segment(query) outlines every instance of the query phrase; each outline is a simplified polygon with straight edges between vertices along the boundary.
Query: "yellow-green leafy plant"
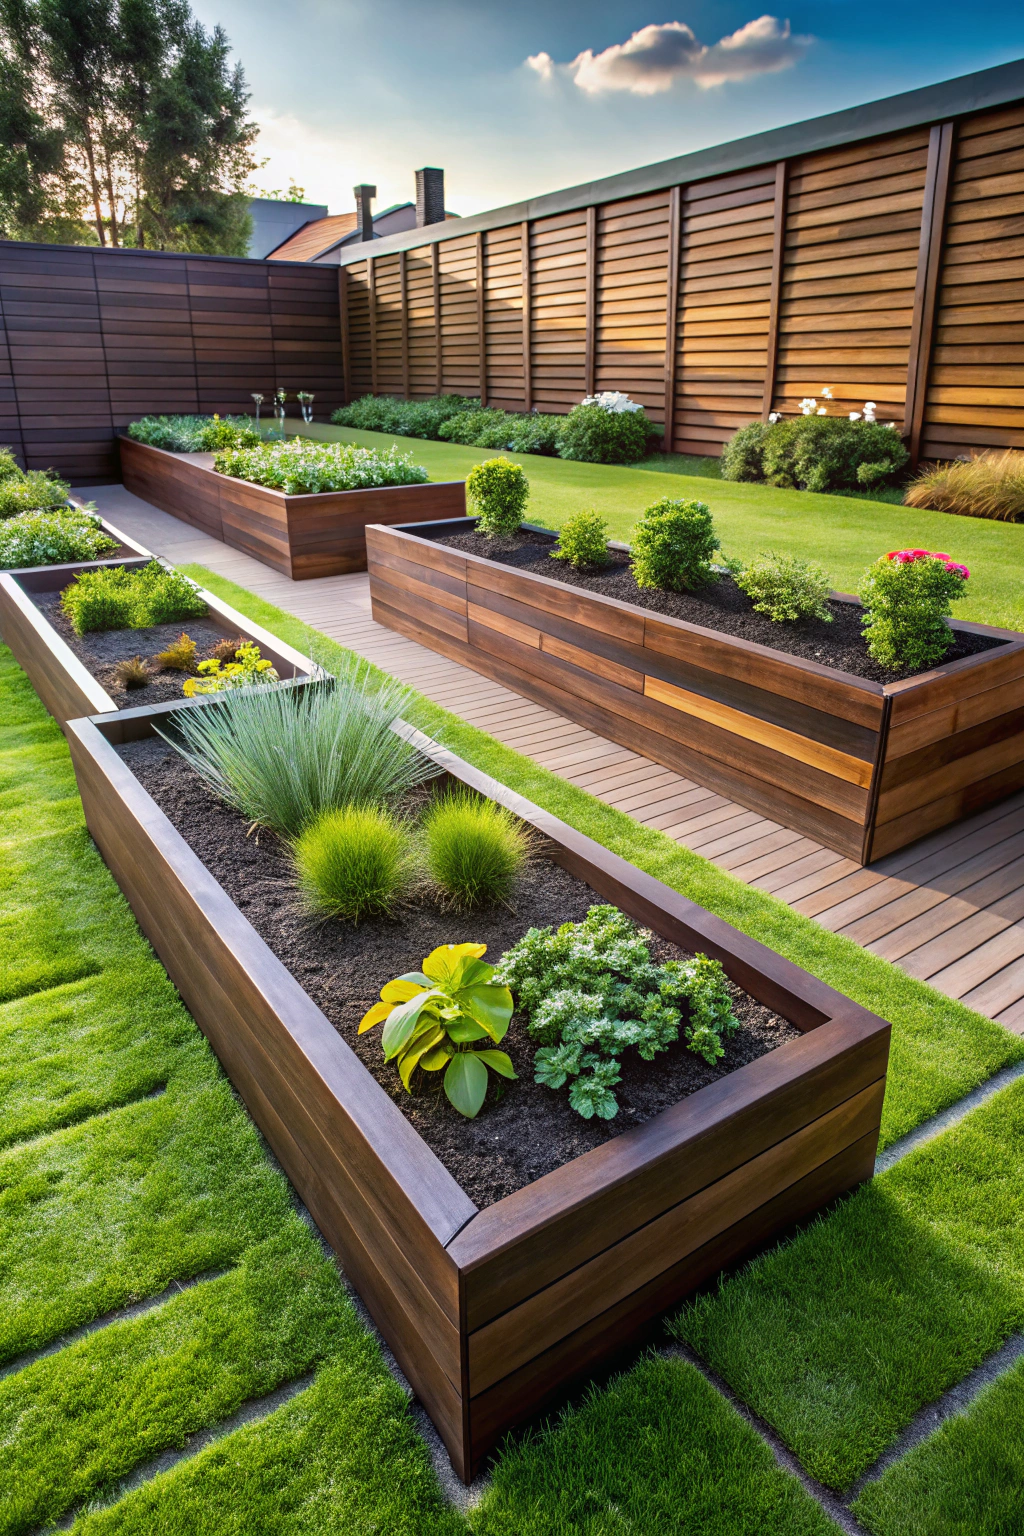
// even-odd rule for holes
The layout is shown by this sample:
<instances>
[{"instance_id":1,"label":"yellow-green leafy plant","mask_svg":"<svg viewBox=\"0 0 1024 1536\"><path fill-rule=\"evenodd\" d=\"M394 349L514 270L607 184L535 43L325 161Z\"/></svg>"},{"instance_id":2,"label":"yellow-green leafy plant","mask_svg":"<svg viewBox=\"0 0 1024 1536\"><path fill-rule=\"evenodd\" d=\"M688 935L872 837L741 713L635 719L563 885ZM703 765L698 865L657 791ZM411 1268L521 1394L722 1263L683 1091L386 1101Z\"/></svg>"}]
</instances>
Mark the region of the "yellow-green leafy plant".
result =
<instances>
[{"instance_id":1,"label":"yellow-green leafy plant","mask_svg":"<svg viewBox=\"0 0 1024 1536\"><path fill-rule=\"evenodd\" d=\"M197 669L198 677L187 679L183 687L185 697L221 692L228 689L278 681L278 674L271 662L263 657L255 642L247 641L237 647L234 661L224 662L214 656L199 663Z\"/></svg>"},{"instance_id":2,"label":"yellow-green leafy plant","mask_svg":"<svg viewBox=\"0 0 1024 1536\"><path fill-rule=\"evenodd\" d=\"M507 902L530 848L530 837L522 822L509 810L464 790L453 790L435 800L422 819L428 872L444 898L459 911L467 911L490 902Z\"/></svg>"},{"instance_id":3,"label":"yellow-green leafy plant","mask_svg":"<svg viewBox=\"0 0 1024 1536\"><path fill-rule=\"evenodd\" d=\"M523 520L530 492L528 479L522 467L501 456L475 465L466 478L466 493L478 516L478 529L489 537L510 536L518 530Z\"/></svg>"},{"instance_id":4,"label":"yellow-green leafy plant","mask_svg":"<svg viewBox=\"0 0 1024 1536\"><path fill-rule=\"evenodd\" d=\"M176 641L172 642L165 650L157 654L155 660L161 668L191 673L195 670L197 646L187 633L182 632Z\"/></svg>"},{"instance_id":5,"label":"yellow-green leafy plant","mask_svg":"<svg viewBox=\"0 0 1024 1536\"><path fill-rule=\"evenodd\" d=\"M751 599L755 611L763 613L774 623L793 623L813 618L828 622L834 620L829 605L831 582L829 575L821 566L794 556L762 550L747 568L734 574L735 584Z\"/></svg>"},{"instance_id":6,"label":"yellow-green leafy plant","mask_svg":"<svg viewBox=\"0 0 1024 1536\"><path fill-rule=\"evenodd\" d=\"M495 1049L507 1033L513 1010L512 994L506 986L493 983L494 967L483 962L486 946L477 942L438 946L423 962L422 971L404 974L388 982L381 991L381 1001L369 1009L359 1024L359 1034L383 1023L382 1046L386 1060L395 1060L406 1092L411 1092L411 1078L417 1066L426 1072L442 1072L445 1095L460 1114L473 1119L483 1105L489 1081L489 1069L506 1078L517 1078L508 1053Z\"/></svg>"},{"instance_id":7,"label":"yellow-green leafy plant","mask_svg":"<svg viewBox=\"0 0 1024 1536\"><path fill-rule=\"evenodd\" d=\"M551 558L566 561L576 569L607 564L610 558L607 545L608 525L594 509L581 511L568 518L559 531L558 545L551 553Z\"/></svg>"},{"instance_id":8,"label":"yellow-green leafy plant","mask_svg":"<svg viewBox=\"0 0 1024 1536\"><path fill-rule=\"evenodd\" d=\"M409 883L413 865L409 836L405 825L388 811L370 806L349 806L323 812L294 840L293 851L298 879L308 904L313 910L357 924L366 917L389 917Z\"/></svg>"}]
</instances>

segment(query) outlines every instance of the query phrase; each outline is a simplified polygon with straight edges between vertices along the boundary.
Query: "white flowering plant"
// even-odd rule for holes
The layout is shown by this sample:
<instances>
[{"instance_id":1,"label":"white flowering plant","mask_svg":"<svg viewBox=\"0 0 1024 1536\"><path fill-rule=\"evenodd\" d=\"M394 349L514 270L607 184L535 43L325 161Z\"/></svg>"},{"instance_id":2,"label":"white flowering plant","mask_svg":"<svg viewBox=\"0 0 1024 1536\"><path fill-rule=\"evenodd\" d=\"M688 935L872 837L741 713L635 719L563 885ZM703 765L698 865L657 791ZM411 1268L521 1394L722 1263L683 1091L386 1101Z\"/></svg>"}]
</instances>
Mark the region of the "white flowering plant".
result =
<instances>
[{"instance_id":1,"label":"white flowering plant","mask_svg":"<svg viewBox=\"0 0 1024 1536\"><path fill-rule=\"evenodd\" d=\"M117 542L103 530L99 516L89 507L83 509L66 507L55 511L36 511L23 513L0 521L0 569L22 569L33 566L97 560L117 548Z\"/></svg>"},{"instance_id":2,"label":"white flowering plant","mask_svg":"<svg viewBox=\"0 0 1024 1536\"><path fill-rule=\"evenodd\" d=\"M285 442L266 443L256 447L224 450L215 456L214 467L219 473L294 495L424 483L429 478L426 469L413 463L410 453L402 454L394 447L386 451L341 444L320 443L296 438Z\"/></svg>"},{"instance_id":3,"label":"white flowering plant","mask_svg":"<svg viewBox=\"0 0 1024 1536\"><path fill-rule=\"evenodd\" d=\"M594 395L585 397L581 403L584 406L596 406L612 414L635 413L643 411L643 406L631 400L627 394L617 391L605 391Z\"/></svg>"}]
</instances>

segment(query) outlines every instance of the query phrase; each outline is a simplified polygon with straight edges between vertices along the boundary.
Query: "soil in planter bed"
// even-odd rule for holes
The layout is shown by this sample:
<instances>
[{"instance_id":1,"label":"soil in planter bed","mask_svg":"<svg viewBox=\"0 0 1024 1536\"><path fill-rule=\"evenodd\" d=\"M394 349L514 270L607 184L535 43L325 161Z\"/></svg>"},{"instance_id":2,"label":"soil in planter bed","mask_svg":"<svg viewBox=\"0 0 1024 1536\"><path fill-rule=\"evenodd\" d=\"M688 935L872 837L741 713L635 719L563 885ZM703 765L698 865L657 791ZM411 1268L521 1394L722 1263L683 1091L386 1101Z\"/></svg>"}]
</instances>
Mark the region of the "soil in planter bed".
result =
<instances>
[{"instance_id":1,"label":"soil in planter bed","mask_svg":"<svg viewBox=\"0 0 1024 1536\"><path fill-rule=\"evenodd\" d=\"M60 593L31 593L33 601L56 631L106 691L118 708L132 708L182 699L184 682L189 674L177 670L156 668L154 658L185 633L196 642L196 663L209 657L217 645L230 636L209 619L197 618L140 629L92 631L78 636L60 605ZM139 656L152 667L150 681L144 686L126 690L115 678L116 663Z\"/></svg>"},{"instance_id":2,"label":"soil in planter bed","mask_svg":"<svg viewBox=\"0 0 1024 1536\"><path fill-rule=\"evenodd\" d=\"M359 1037L358 1022L389 978L420 967L424 957L440 943L474 941L488 944L486 959L494 963L529 927L581 920L601 896L548 859L536 858L520 881L512 910L498 904L467 918L444 912L427 896L408 906L394 922L367 921L357 927L310 918L297 899L285 846L269 833L247 836L246 820L210 795L193 772L162 740L152 738L116 748L137 777L268 945L316 1003L478 1207L487 1206L799 1035L799 1030L731 984L734 1011L742 1023L714 1067L678 1042L649 1062L627 1052L617 1093L620 1109L613 1121L584 1120L569 1107L567 1095L533 1083L534 1046L517 1014L503 1043L520 1075L516 1083L493 1078L485 1107L474 1121L463 1118L448 1104L436 1075L417 1073L413 1095L405 1094L394 1066L383 1061L379 1028ZM657 961L685 958L685 952L657 937L650 946Z\"/></svg>"},{"instance_id":3,"label":"soil in planter bed","mask_svg":"<svg viewBox=\"0 0 1024 1536\"><path fill-rule=\"evenodd\" d=\"M595 593L812 661L869 680L886 684L916 675L915 670L889 670L870 658L861 630L862 609L859 604L830 601L834 621L809 620L794 624L775 623L754 610L751 600L728 575L698 592L671 592L639 587L630 571L628 555L613 550L607 567L576 570L566 562L550 558L554 540L525 530L510 536L492 539L475 531L438 535L435 542ZM947 663L994 648L1007 642L967 632L956 632L956 643L941 660Z\"/></svg>"}]
</instances>

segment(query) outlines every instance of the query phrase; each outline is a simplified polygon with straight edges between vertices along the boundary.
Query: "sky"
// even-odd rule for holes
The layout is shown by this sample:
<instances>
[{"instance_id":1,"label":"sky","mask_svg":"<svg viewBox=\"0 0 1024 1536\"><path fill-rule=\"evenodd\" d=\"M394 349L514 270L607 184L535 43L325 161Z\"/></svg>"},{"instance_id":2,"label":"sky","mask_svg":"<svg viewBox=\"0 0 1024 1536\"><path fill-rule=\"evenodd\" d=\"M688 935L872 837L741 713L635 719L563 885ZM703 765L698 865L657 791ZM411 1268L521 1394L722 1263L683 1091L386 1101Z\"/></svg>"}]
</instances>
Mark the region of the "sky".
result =
<instances>
[{"instance_id":1,"label":"sky","mask_svg":"<svg viewBox=\"0 0 1024 1536\"><path fill-rule=\"evenodd\" d=\"M420 0L193 0L193 11L208 26L223 25L250 82L252 114L262 126L256 153L268 162L253 179L257 188L274 191L293 181L333 212L351 211L357 181L377 185L377 210L414 197L414 169L427 164L445 168L447 208L465 215L1024 57L1024 7L1019 0L985 0L966 9L943 0L824 0L764 12L765 0L661 0L567 0L478 0Z\"/></svg>"}]
</instances>

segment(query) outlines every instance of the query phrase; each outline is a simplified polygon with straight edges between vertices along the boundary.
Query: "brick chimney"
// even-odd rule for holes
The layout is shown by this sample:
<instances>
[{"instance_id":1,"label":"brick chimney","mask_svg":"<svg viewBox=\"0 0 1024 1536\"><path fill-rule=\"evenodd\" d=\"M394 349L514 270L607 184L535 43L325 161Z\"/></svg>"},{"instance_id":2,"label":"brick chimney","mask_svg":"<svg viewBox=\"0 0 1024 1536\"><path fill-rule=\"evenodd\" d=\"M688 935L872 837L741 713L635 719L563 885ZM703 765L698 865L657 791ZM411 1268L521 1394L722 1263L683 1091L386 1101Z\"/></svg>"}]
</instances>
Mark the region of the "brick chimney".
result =
<instances>
[{"instance_id":1,"label":"brick chimney","mask_svg":"<svg viewBox=\"0 0 1024 1536\"><path fill-rule=\"evenodd\" d=\"M368 184L360 184L354 188L360 236L360 241L368 241L374 239L373 220L371 208L371 203L378 193L376 187Z\"/></svg>"},{"instance_id":2,"label":"brick chimney","mask_svg":"<svg viewBox=\"0 0 1024 1536\"><path fill-rule=\"evenodd\" d=\"M432 167L425 167L415 172L416 186L416 227L421 227L445 221L444 190L444 169Z\"/></svg>"}]
</instances>

